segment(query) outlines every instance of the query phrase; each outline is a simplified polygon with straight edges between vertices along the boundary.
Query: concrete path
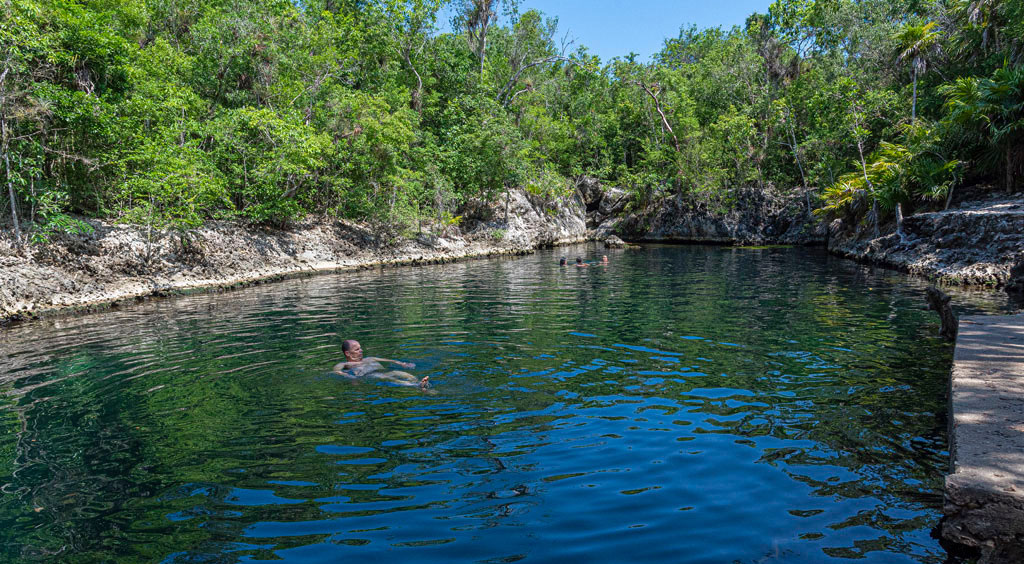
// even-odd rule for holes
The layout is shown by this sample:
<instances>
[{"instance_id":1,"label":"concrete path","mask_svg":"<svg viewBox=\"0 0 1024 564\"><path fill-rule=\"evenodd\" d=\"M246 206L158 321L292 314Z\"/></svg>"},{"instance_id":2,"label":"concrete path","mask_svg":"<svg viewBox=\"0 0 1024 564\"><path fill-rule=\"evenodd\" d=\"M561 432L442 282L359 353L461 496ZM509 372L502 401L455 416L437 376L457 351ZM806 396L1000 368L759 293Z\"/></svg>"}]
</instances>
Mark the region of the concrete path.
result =
<instances>
[{"instance_id":1,"label":"concrete path","mask_svg":"<svg viewBox=\"0 0 1024 564\"><path fill-rule=\"evenodd\" d=\"M951 474L946 477L943 536L957 543L978 547L983 555L979 563L1024 563L1024 314L1010 316L974 316L961 318L955 351L950 394L950 430Z\"/></svg>"}]
</instances>

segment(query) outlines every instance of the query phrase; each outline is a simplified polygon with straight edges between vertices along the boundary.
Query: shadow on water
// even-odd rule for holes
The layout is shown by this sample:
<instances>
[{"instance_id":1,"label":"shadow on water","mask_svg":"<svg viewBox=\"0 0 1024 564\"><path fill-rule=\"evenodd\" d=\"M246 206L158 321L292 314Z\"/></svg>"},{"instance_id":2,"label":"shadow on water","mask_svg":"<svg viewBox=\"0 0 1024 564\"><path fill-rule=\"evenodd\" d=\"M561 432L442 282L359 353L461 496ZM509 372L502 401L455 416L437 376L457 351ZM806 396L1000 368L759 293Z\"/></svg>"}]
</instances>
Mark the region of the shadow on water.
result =
<instances>
[{"instance_id":1,"label":"shadow on water","mask_svg":"<svg viewBox=\"0 0 1024 564\"><path fill-rule=\"evenodd\" d=\"M953 348L936 337L938 319L925 310L921 281L829 257L816 250L654 246L620 252L583 246L522 258L323 276L214 295L163 300L109 312L17 326L0 335L0 536L2 561L232 562L271 559L293 562L333 562L342 558L501 562L565 559L709 562L942 562L947 555L928 534L940 515L942 475L947 462L945 388ZM357 337L369 355L416 362L415 374L430 377L436 393L350 380L325 372L341 358L340 340ZM955 294L960 313L1006 312L1012 307L998 294ZM608 253L609 266L558 268L558 255L596 257Z\"/></svg>"}]
</instances>

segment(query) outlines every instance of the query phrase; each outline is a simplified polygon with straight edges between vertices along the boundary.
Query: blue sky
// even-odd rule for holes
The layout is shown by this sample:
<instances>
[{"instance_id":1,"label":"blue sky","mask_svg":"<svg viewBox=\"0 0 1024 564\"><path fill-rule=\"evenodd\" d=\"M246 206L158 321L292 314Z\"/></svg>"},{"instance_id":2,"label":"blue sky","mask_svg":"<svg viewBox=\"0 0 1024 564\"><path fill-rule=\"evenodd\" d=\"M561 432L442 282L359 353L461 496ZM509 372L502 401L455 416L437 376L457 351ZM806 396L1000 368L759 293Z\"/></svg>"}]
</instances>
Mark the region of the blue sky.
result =
<instances>
[{"instance_id":1,"label":"blue sky","mask_svg":"<svg viewBox=\"0 0 1024 564\"><path fill-rule=\"evenodd\" d=\"M649 60L650 56L660 50L666 38L676 37L682 25L694 24L701 28L719 26L726 28L743 24L747 16L754 12L766 12L772 0L535 0L520 0L520 12L535 8L548 16L558 16L560 35L569 32L570 37L576 39L576 45L584 45L605 62L616 56L624 56L631 51L639 54L641 60ZM448 28L447 22L439 22L444 30ZM449 19L448 14L442 14L441 19Z\"/></svg>"}]
</instances>

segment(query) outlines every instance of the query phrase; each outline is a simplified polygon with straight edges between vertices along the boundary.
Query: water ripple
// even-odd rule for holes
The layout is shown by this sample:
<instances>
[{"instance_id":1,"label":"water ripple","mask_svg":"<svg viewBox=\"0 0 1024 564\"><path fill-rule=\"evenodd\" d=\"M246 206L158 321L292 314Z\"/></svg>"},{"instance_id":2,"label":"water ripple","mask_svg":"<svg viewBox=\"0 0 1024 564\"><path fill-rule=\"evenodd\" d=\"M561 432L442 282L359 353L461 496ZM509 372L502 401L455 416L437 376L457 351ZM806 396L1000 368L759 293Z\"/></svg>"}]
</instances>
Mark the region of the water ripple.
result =
<instances>
[{"instance_id":1,"label":"water ripple","mask_svg":"<svg viewBox=\"0 0 1024 564\"><path fill-rule=\"evenodd\" d=\"M856 558L868 562L942 562L946 555L929 534L941 512L941 482L947 458L944 389L952 349L934 335L935 320L921 309L919 282L805 250L656 247L611 252L608 268L561 270L552 251L525 258L330 275L231 292L155 301L92 315L36 322L0 332L0 561L230 562L269 559L298 562L353 560L481 561L825 562ZM370 355L413 362L435 384L431 393L331 375L343 338L358 338ZM1008 306L990 295L959 296L977 311L1002 311ZM605 254L594 247L580 247L569 254Z\"/></svg>"}]
</instances>

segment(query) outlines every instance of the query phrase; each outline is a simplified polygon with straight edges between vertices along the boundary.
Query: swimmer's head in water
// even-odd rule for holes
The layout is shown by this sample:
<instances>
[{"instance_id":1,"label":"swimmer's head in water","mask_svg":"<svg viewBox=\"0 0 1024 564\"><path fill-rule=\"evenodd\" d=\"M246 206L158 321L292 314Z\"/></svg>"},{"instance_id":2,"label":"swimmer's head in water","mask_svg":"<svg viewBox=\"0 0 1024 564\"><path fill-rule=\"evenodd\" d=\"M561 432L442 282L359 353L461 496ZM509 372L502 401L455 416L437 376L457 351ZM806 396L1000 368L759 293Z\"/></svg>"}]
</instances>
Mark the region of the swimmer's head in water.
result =
<instances>
[{"instance_id":1,"label":"swimmer's head in water","mask_svg":"<svg viewBox=\"0 0 1024 564\"><path fill-rule=\"evenodd\" d=\"M577 257L576 260L576 264L582 264L582 259L581 257Z\"/></svg>"},{"instance_id":2,"label":"swimmer's head in water","mask_svg":"<svg viewBox=\"0 0 1024 564\"><path fill-rule=\"evenodd\" d=\"M564 266L567 264L567 260L565 257L561 257L559 262L560 266Z\"/></svg>"},{"instance_id":3,"label":"swimmer's head in water","mask_svg":"<svg viewBox=\"0 0 1024 564\"><path fill-rule=\"evenodd\" d=\"M363 358L363 354L361 346L359 342L354 340L345 340L342 344L342 350L346 360L353 362L360 362Z\"/></svg>"}]
</instances>

